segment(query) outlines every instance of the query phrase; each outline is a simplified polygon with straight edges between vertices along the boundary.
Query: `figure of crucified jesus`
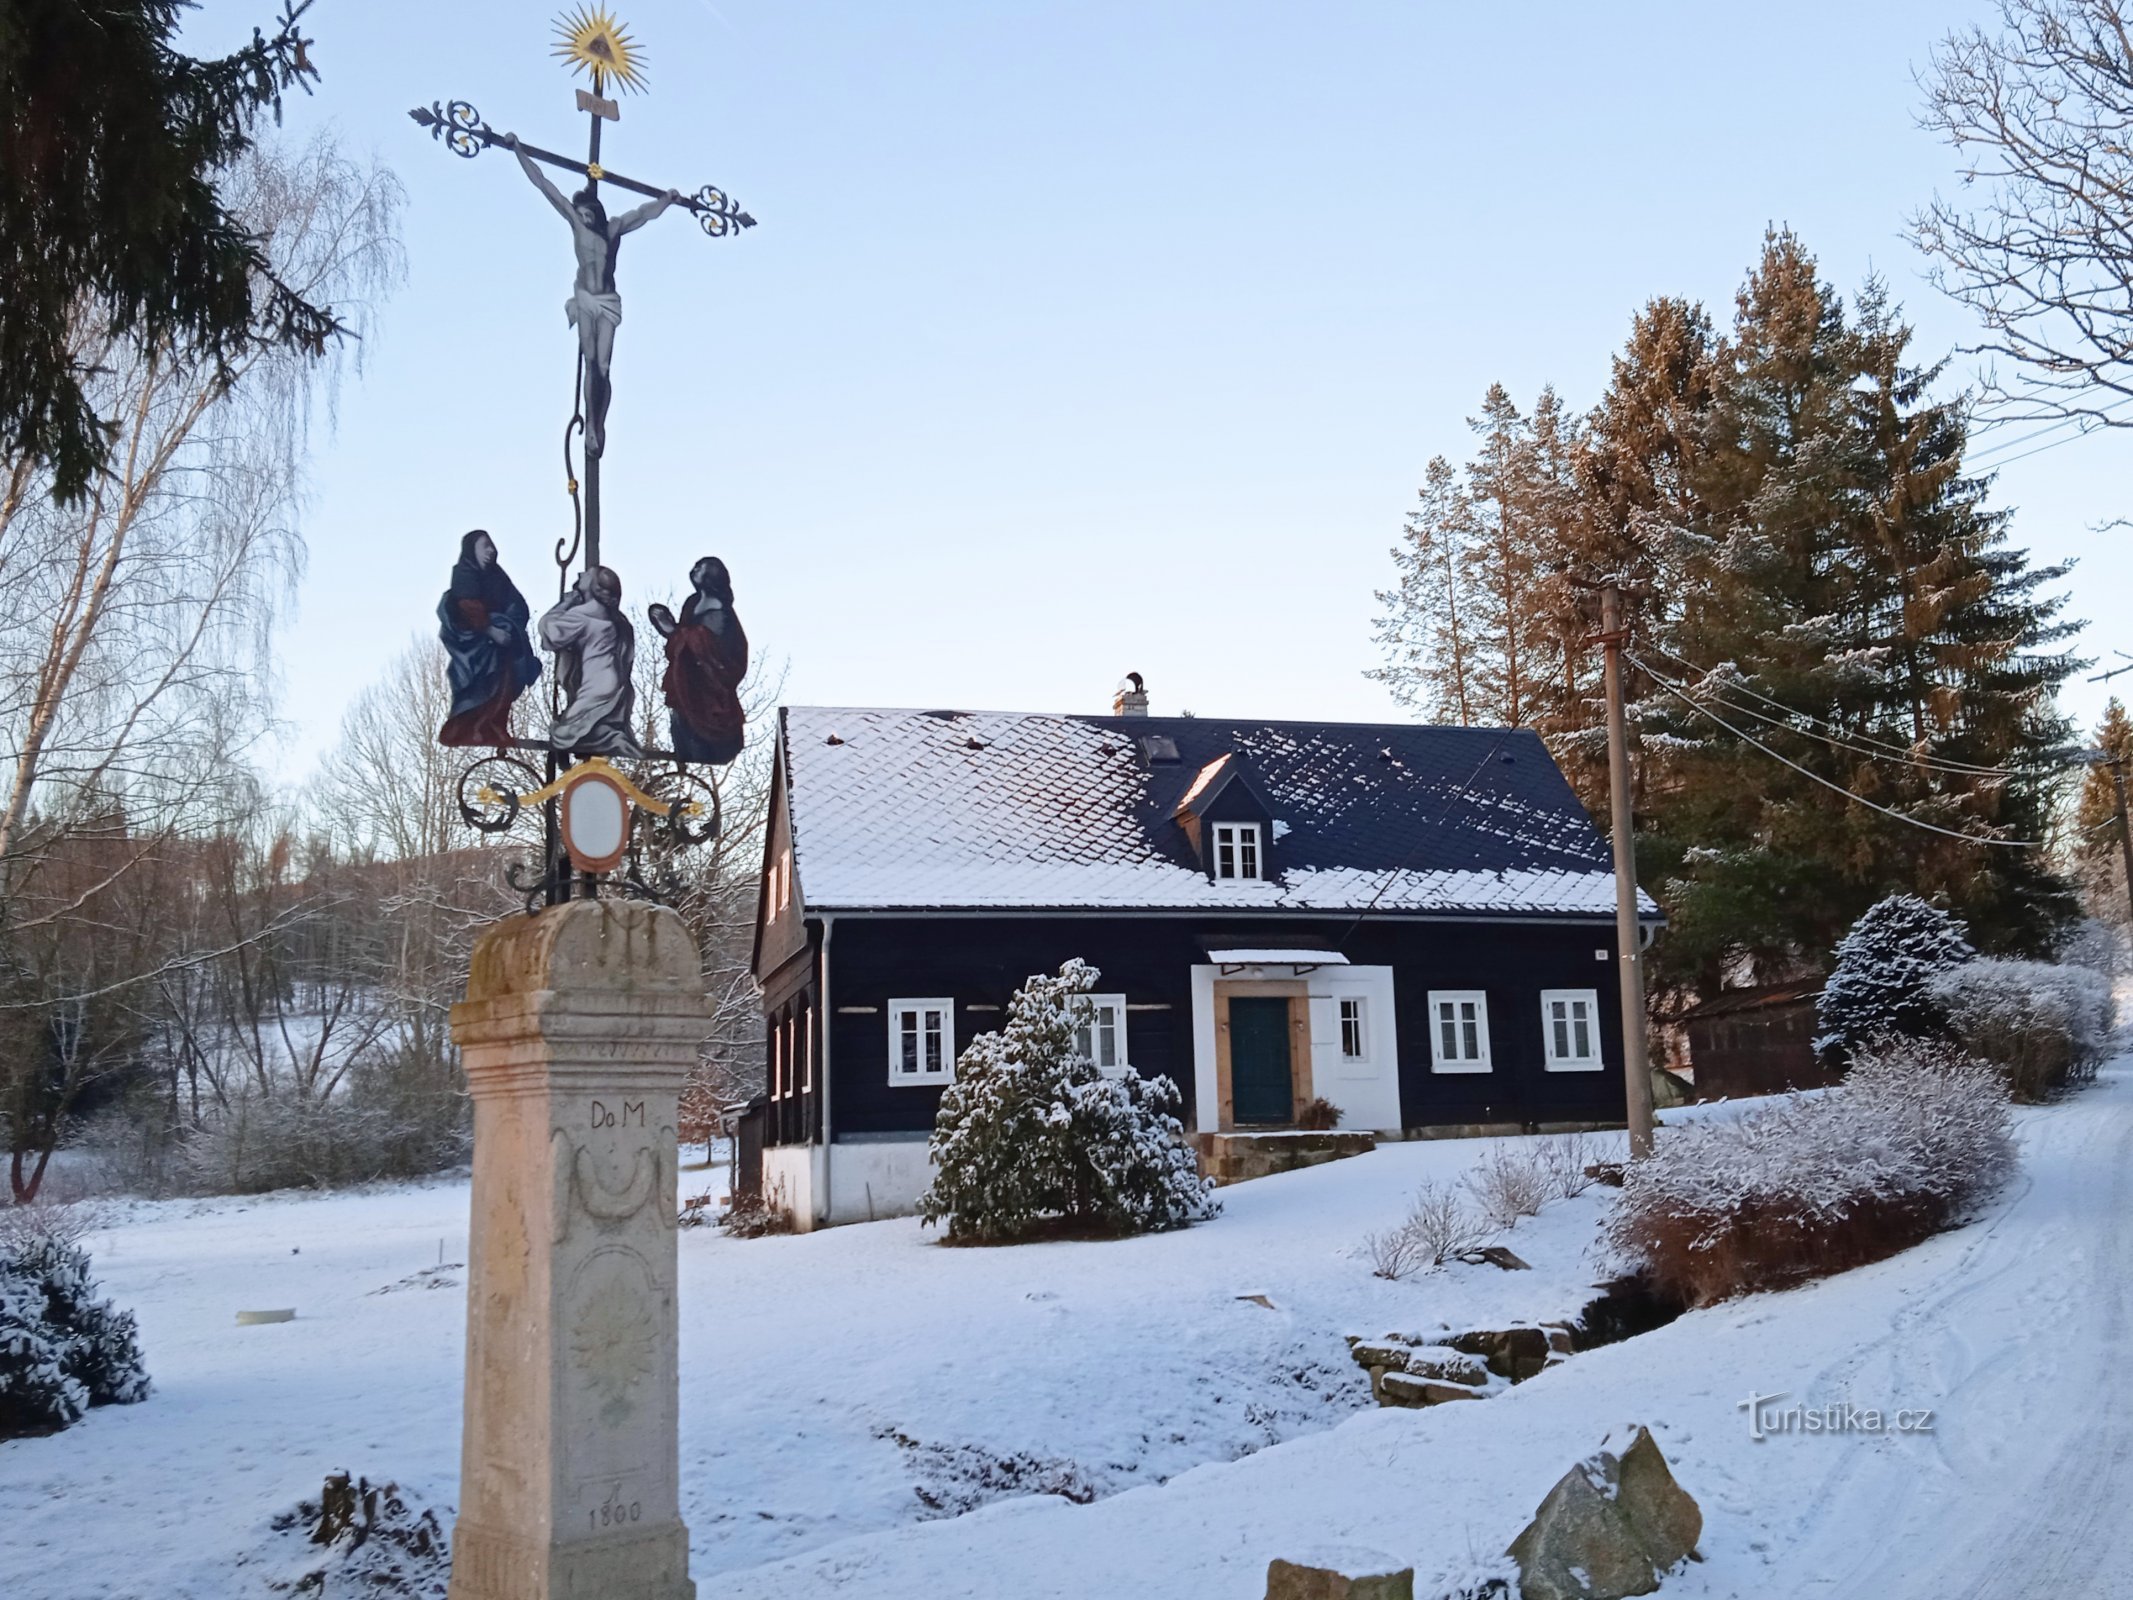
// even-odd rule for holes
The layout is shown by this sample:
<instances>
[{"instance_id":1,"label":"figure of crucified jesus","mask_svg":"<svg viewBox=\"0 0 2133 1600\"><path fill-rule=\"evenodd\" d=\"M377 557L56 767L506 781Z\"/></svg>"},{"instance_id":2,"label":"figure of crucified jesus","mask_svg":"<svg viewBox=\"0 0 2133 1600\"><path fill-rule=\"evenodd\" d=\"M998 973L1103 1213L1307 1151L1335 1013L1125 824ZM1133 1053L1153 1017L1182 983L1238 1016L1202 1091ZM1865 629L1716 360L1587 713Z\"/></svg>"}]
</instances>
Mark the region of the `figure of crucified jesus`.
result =
<instances>
[{"instance_id":1,"label":"figure of crucified jesus","mask_svg":"<svg viewBox=\"0 0 2133 1600\"><path fill-rule=\"evenodd\" d=\"M565 303L566 318L577 330L585 371L586 448L590 457L603 456L605 421L611 396L610 371L615 331L621 319L621 304L616 286L615 263L622 237L648 223L683 198L675 189L610 221L592 182L568 200L527 153L521 150L516 134L506 134L502 142L515 153L525 174L572 227L578 269L571 297Z\"/></svg>"}]
</instances>

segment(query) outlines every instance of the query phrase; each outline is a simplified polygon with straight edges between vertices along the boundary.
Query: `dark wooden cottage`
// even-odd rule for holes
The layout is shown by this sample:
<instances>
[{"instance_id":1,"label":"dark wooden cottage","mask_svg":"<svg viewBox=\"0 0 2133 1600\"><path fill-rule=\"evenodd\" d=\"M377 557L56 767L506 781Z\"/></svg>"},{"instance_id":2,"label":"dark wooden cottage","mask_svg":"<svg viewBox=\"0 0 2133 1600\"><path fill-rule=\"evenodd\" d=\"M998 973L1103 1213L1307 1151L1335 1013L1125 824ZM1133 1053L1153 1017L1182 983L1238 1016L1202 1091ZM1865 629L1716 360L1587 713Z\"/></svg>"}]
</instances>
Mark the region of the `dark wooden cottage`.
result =
<instances>
[{"instance_id":1,"label":"dark wooden cottage","mask_svg":"<svg viewBox=\"0 0 2133 1600\"><path fill-rule=\"evenodd\" d=\"M1520 730L1241 721L1130 715L1138 696L1122 696L1121 715L1096 716L798 707L781 710L755 959L769 1029L763 1188L807 1225L906 1212L927 1183L926 1138L961 1048L999 1024L1020 981L1079 956L1102 971L1085 1049L1105 1071L1170 1075L1183 1092L1186 1125L1203 1144L1240 1132L1286 1129L1314 1098L1340 1108L1342 1128L1402 1133L1618 1122L1623 1115L1611 865L1601 838L1536 735Z\"/></svg>"}]
</instances>

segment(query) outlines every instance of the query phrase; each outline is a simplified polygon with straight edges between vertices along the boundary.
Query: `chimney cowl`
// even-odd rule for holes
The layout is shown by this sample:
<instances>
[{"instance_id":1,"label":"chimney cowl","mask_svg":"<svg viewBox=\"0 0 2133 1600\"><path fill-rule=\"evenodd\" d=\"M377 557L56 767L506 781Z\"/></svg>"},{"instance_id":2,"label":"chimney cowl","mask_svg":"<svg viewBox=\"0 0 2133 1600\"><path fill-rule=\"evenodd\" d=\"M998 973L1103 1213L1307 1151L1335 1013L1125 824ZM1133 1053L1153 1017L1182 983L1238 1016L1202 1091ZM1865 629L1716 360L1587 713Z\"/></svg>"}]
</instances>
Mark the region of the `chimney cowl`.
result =
<instances>
[{"instance_id":1,"label":"chimney cowl","mask_svg":"<svg viewBox=\"0 0 2133 1600\"><path fill-rule=\"evenodd\" d=\"M1112 710L1114 715L1124 717L1146 717L1149 713L1149 700L1142 674L1130 671L1115 689Z\"/></svg>"}]
</instances>

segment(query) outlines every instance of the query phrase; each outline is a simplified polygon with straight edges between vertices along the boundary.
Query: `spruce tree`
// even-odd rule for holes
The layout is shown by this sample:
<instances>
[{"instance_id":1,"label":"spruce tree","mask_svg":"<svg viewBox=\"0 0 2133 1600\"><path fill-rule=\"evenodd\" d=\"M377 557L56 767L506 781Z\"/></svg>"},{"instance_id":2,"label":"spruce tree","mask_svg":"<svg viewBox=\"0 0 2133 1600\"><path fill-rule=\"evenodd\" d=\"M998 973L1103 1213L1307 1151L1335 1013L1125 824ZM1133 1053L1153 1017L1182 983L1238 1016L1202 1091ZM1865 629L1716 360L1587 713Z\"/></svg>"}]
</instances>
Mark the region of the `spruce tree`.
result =
<instances>
[{"instance_id":1,"label":"spruce tree","mask_svg":"<svg viewBox=\"0 0 2133 1600\"><path fill-rule=\"evenodd\" d=\"M1856 1053L1880 1039L1933 1037L1941 1032L1945 1021L1929 990L1930 979L1974 959L1962 922L1913 895L1893 895L1866 910L1833 950L1833 969L1817 1000L1816 1053L1832 1066L1845 1067Z\"/></svg>"},{"instance_id":2,"label":"spruce tree","mask_svg":"<svg viewBox=\"0 0 2133 1600\"><path fill-rule=\"evenodd\" d=\"M276 31L223 58L195 60L173 46L189 0L9 0L0 18L0 283L0 454L48 464L61 499L77 498L104 463L110 431L85 394L78 333L83 317L139 345L224 368L238 351L262 340L319 352L343 330L333 314L279 285L270 271L264 247L225 206L217 183L250 145L261 113L279 114L283 92L316 79L297 21L311 2L286 3Z\"/></svg>"},{"instance_id":3,"label":"spruce tree","mask_svg":"<svg viewBox=\"0 0 2133 1600\"><path fill-rule=\"evenodd\" d=\"M1960 405L1932 397L1939 370L1907 362L1909 335L1874 284L1851 315L1794 236L1776 232L1741 294L1700 436L1697 510L1682 531L1682 612L1655 650L1704 707L1694 710L1671 694L1656 721L1674 754L1654 827L1673 925L1657 963L1667 974L1707 985L1740 955L1779 969L1811 963L1864 907L1896 889L1945 897L1995 949L2039 950L2072 909L2069 890L2040 852L1983 841L2041 839L2065 731L2052 696L2071 669L2058 599L2041 592L2064 568L2034 568L2006 543L2007 517L1984 506L1985 484L1960 470L1966 432Z\"/></svg>"},{"instance_id":4,"label":"spruce tree","mask_svg":"<svg viewBox=\"0 0 2133 1600\"><path fill-rule=\"evenodd\" d=\"M1398 576L1397 587L1375 595L1383 609L1374 629L1385 663L1366 675L1385 684L1398 702L1416 707L1437 719L1470 726L1475 719L1468 616L1469 550L1477 535L1472 504L1449 461L1440 455L1428 462L1417 508L1406 517L1401 542L1390 551Z\"/></svg>"}]
</instances>

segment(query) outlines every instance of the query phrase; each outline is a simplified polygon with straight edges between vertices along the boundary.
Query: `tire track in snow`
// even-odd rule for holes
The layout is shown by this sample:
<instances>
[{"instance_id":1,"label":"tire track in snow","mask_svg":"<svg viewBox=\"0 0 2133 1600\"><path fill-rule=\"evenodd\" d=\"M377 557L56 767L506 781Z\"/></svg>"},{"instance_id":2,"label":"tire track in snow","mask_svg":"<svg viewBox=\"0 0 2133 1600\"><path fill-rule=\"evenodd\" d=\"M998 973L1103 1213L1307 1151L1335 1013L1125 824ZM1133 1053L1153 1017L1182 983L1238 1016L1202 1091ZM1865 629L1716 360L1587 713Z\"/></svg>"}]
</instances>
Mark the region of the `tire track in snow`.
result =
<instances>
[{"instance_id":1,"label":"tire track in snow","mask_svg":"<svg viewBox=\"0 0 2133 1600\"><path fill-rule=\"evenodd\" d=\"M2123 1076L2114 1076L2043 1117L2025 1157L2025 1185L1967 1240L1943 1288L1900 1309L1886 1333L1825 1368L1815 1382L1853 1386L1869 1368L1916 1382L1905 1356L1922 1358L1941 1409L1930 1468L1898 1459L1904 1440L1860 1441L1802 1509L1801 1524L1828 1529L1820 1543L1792 1554L1822 1595L1870 1600L2073 1600L2116 1593L2133 1542L2119 1526L2118 1503L2133 1452L2133 1410L2121 1380L2133 1276L2133 1113ZM1876 1495L1873 1543L1860 1551L1858 1522L1835 1514L1843 1501Z\"/></svg>"}]
</instances>

